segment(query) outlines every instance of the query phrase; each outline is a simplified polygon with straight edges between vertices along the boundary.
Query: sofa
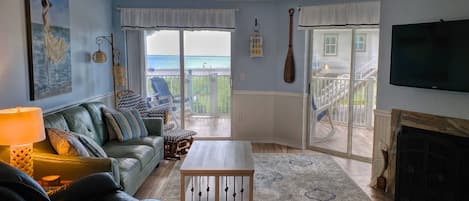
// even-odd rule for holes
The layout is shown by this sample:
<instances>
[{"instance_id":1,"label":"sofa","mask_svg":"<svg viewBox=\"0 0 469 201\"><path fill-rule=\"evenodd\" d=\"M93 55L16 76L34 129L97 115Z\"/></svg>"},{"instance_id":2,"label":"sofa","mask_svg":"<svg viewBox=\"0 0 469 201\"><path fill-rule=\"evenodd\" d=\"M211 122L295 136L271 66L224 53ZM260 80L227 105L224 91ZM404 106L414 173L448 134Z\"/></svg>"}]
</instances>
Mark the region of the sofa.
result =
<instances>
[{"instance_id":1,"label":"sofa","mask_svg":"<svg viewBox=\"0 0 469 201\"><path fill-rule=\"evenodd\" d=\"M44 116L44 126L47 128L57 128L70 131L88 136L101 146L108 156L107 158L86 157L68 156L58 155L49 142L48 137L46 140L34 144L33 158L34 164L34 178L39 178L49 175L60 175L63 180L75 180L90 174L98 172L108 172L113 176L114 180L122 186L125 192L133 195L164 157L164 143L162 135L163 131L163 119L158 118L144 119L145 126L148 131L148 136L121 142L115 140L111 140L102 109L106 107L102 102L89 102L54 113ZM4 147L3 153L0 153L4 160L8 156Z\"/></svg>"},{"instance_id":2,"label":"sofa","mask_svg":"<svg viewBox=\"0 0 469 201\"><path fill-rule=\"evenodd\" d=\"M15 201L26 201L30 200L41 201L79 201L84 200L91 201L95 200L104 201L139 201L121 190L120 187L108 173L96 173L86 176L75 181L62 188L47 192L33 179L21 171L8 165L7 163L0 162L0 184L0 197L2 200ZM154 199L148 199L147 201L159 201Z\"/></svg>"}]
</instances>

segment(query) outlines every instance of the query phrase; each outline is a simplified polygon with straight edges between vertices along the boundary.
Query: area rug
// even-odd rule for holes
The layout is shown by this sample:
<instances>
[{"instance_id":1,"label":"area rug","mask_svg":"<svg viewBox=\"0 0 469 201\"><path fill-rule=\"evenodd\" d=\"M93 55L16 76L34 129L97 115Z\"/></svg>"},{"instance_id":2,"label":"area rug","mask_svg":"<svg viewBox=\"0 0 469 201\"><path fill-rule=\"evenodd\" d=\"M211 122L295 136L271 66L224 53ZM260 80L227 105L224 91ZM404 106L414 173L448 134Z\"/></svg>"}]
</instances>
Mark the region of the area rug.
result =
<instances>
[{"instance_id":1,"label":"area rug","mask_svg":"<svg viewBox=\"0 0 469 201\"><path fill-rule=\"evenodd\" d=\"M254 192L254 200L257 201L352 201L370 201L368 197L341 168L330 156L317 153L294 154L278 153L257 153L252 155L255 163ZM169 179L163 191L162 201L179 201L180 179L179 168L182 162L179 162L170 174Z\"/></svg>"}]
</instances>

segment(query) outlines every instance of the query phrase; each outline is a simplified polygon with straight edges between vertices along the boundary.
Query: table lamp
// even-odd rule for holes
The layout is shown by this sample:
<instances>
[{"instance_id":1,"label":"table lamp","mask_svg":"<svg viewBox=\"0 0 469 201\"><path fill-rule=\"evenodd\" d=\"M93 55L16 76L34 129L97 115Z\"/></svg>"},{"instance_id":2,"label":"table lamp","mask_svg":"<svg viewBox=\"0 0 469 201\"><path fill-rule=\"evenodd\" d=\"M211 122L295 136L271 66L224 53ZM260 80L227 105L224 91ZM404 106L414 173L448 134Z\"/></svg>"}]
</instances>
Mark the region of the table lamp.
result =
<instances>
[{"instance_id":1,"label":"table lamp","mask_svg":"<svg viewBox=\"0 0 469 201\"><path fill-rule=\"evenodd\" d=\"M41 108L35 107L18 107L14 108L0 110L0 145L10 145L10 165L11 165L23 171L33 177L33 164L32 155L33 147L32 143L41 141L45 139L45 131L43 121Z\"/></svg>"}]
</instances>

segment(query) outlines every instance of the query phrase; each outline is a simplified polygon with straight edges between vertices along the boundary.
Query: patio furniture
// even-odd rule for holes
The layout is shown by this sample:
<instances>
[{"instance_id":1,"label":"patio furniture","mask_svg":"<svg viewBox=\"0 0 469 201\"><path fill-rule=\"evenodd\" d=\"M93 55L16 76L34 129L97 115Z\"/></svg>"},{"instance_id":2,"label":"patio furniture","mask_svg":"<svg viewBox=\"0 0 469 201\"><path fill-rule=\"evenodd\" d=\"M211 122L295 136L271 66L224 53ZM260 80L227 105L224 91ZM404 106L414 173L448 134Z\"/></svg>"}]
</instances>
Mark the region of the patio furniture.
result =
<instances>
[{"instance_id":1,"label":"patio furniture","mask_svg":"<svg viewBox=\"0 0 469 201\"><path fill-rule=\"evenodd\" d=\"M322 105L321 107L317 107L316 103L315 105L314 97L313 97L311 103L312 101L312 121L311 126L312 124L313 133L311 141L315 143L324 141L332 137L335 133L335 127L332 119L330 113L329 108L330 110L331 105L330 103ZM330 131L324 136L318 136L316 132L316 128L317 122L321 121L327 115L330 126Z\"/></svg>"},{"instance_id":2,"label":"patio furniture","mask_svg":"<svg viewBox=\"0 0 469 201\"><path fill-rule=\"evenodd\" d=\"M192 144L193 140L193 136L197 134L195 131L178 128L173 124L165 123L164 128L163 136L164 140L164 159L180 159L180 155L185 154ZM156 105L152 108L148 108L145 100L139 95L130 90L126 90L119 93L118 100L118 109L135 109L140 112L142 118L149 117L157 117L161 118L166 117L170 107L167 103L161 103L160 105ZM158 95L154 96L159 99Z\"/></svg>"},{"instance_id":3,"label":"patio furniture","mask_svg":"<svg viewBox=\"0 0 469 201\"><path fill-rule=\"evenodd\" d=\"M171 118L175 121L177 126L179 126L179 124L177 120L178 119L182 120L180 117L180 111L181 97L179 96L173 96L171 92L165 79L155 76L150 79L151 83L151 86L155 93L159 104L169 105L168 106ZM192 97L185 97L184 101L185 107L185 112L188 116L191 112L191 108L190 99Z\"/></svg>"}]
</instances>

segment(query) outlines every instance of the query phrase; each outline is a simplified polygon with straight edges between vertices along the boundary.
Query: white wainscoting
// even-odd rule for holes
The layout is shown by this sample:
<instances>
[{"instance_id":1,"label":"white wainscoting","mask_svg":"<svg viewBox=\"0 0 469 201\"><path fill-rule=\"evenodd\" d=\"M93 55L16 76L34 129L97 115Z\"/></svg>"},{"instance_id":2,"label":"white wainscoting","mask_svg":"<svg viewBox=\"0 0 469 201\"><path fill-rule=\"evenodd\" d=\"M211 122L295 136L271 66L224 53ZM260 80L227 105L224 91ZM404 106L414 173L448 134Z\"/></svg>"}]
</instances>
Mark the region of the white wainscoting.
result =
<instances>
[{"instance_id":1,"label":"white wainscoting","mask_svg":"<svg viewBox=\"0 0 469 201\"><path fill-rule=\"evenodd\" d=\"M391 124L391 112L383 110L375 110L374 113L375 114L374 127L373 155L372 162L372 176L371 185L374 186L376 185L376 179L382 171L384 164L384 159L382 155L381 149L386 148L384 147L389 147L390 142Z\"/></svg>"},{"instance_id":2,"label":"white wainscoting","mask_svg":"<svg viewBox=\"0 0 469 201\"><path fill-rule=\"evenodd\" d=\"M57 112L62 111L71 107L73 107L86 102L93 102L95 101L102 102L108 107L114 108L114 98L113 92L110 92L108 93L92 97L77 101L69 103L64 105L60 105L43 111L44 114L56 113Z\"/></svg>"},{"instance_id":3,"label":"white wainscoting","mask_svg":"<svg viewBox=\"0 0 469 201\"><path fill-rule=\"evenodd\" d=\"M232 122L233 126L232 138L236 140L247 140L256 142L275 143L289 146L297 148L304 148L305 129L306 131L305 118L306 114L305 109L307 95L298 93L259 91L253 91L233 90Z\"/></svg>"}]
</instances>

